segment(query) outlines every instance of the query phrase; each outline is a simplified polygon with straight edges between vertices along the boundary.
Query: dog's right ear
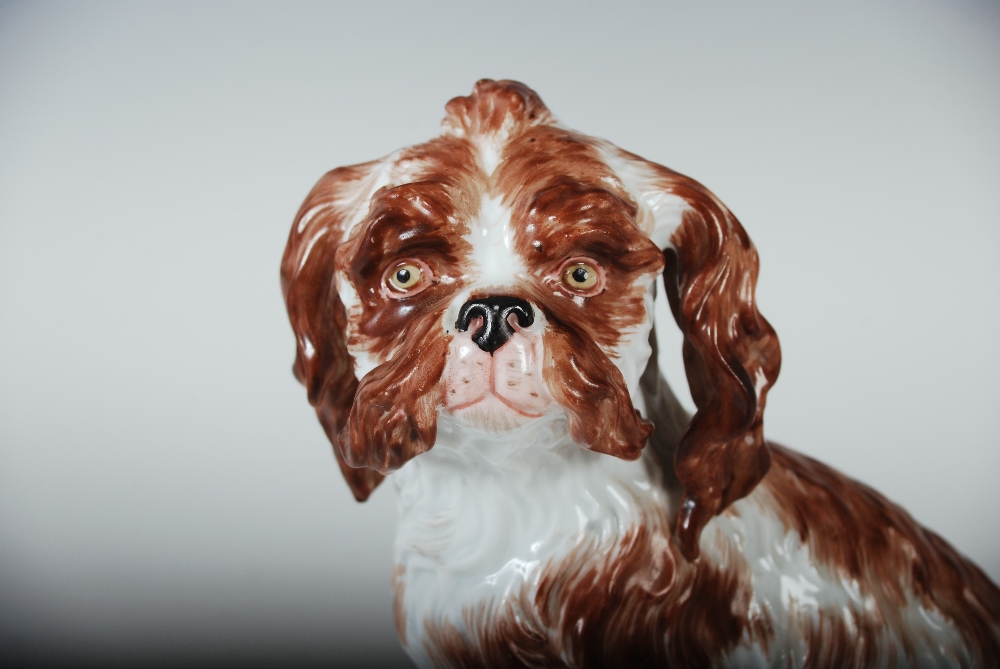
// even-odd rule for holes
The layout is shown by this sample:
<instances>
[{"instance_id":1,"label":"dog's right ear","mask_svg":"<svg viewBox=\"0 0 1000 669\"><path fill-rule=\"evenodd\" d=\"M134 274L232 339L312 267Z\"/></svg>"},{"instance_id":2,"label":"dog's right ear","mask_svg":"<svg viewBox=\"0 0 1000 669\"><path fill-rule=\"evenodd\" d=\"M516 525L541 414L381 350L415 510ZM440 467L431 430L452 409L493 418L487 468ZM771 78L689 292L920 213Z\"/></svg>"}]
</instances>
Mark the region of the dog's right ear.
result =
<instances>
[{"instance_id":1,"label":"dog's right ear","mask_svg":"<svg viewBox=\"0 0 1000 669\"><path fill-rule=\"evenodd\" d=\"M352 223L367 212L378 162L339 168L326 174L311 191L295 218L281 264L281 283L288 313L296 339L296 352L293 374L306 387L309 402L313 406L329 440L336 445L338 434L347 422L359 383L354 372L354 359L348 352L346 339L347 315L337 289L334 258ZM335 447L334 453L341 470L356 499L363 502L385 477L373 469L348 467Z\"/></svg>"}]
</instances>

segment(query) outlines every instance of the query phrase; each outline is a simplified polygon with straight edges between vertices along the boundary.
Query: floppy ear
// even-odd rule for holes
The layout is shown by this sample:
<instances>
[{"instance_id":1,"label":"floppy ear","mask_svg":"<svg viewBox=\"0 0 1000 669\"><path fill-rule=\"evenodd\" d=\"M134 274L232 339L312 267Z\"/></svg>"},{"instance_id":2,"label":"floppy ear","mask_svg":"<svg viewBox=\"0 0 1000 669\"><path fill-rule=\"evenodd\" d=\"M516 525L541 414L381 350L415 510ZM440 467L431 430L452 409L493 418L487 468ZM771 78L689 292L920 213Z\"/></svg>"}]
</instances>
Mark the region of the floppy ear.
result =
<instances>
[{"instance_id":1,"label":"floppy ear","mask_svg":"<svg viewBox=\"0 0 1000 669\"><path fill-rule=\"evenodd\" d=\"M354 361L347 349L346 335L347 315L336 286L334 257L351 221L361 211L366 212L371 189L371 177L378 163L339 168L328 173L317 183L302 205L293 224L281 264L281 283L288 313L296 338L296 354L293 370L295 377L306 387L309 401L313 406L329 440L336 445L338 435L347 422L358 385L354 372ZM371 469L349 467L335 447L334 453L341 470L356 499L364 502L384 476Z\"/></svg>"},{"instance_id":2,"label":"floppy ear","mask_svg":"<svg viewBox=\"0 0 1000 669\"><path fill-rule=\"evenodd\" d=\"M763 415L767 392L778 376L781 356L776 332L757 309L754 294L759 264L757 252L740 223L708 189L691 179L621 151L615 158L625 163L618 173L640 204L640 224L665 253L664 285L674 317L684 336L683 353L686 373L697 412L680 440L675 455L675 471L685 490L676 528L679 545L688 560L698 557L700 532L708 521L736 500L749 494L765 475L770 467L770 451L763 437Z\"/></svg>"}]
</instances>

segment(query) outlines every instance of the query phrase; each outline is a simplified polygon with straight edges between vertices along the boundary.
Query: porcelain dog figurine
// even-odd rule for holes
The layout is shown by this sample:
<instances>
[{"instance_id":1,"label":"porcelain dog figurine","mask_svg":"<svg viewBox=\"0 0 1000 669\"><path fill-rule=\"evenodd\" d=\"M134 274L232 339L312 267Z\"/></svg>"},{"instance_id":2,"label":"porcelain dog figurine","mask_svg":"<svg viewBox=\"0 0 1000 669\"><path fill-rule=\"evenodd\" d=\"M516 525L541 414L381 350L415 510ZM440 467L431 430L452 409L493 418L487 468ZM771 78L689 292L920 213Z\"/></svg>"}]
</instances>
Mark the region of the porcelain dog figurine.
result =
<instances>
[{"instance_id":1,"label":"porcelain dog figurine","mask_svg":"<svg viewBox=\"0 0 1000 669\"><path fill-rule=\"evenodd\" d=\"M766 395L780 369L777 335L754 305L758 255L740 224L712 193L695 181L558 123L533 91L516 82L483 80L469 96L449 101L442 136L369 163L336 169L319 180L296 217L282 263L282 285L297 343L294 373L304 385L355 498L363 501L391 471L398 491L400 518L395 557L395 618L400 638L417 665L459 667L937 667L1000 666L1000 592L980 570L878 493L802 455L766 441L761 427ZM697 413L687 416L658 372L651 307L660 275L675 319L684 336L683 354Z\"/></svg>"}]
</instances>

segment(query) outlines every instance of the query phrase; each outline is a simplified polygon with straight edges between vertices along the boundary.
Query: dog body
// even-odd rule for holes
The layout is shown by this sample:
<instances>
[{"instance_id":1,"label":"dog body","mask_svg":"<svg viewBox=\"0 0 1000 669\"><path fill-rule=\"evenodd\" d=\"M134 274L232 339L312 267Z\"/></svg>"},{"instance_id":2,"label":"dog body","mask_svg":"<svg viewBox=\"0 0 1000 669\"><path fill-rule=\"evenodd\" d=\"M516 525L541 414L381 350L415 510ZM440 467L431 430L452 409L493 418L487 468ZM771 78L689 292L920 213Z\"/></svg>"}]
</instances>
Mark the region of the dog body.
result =
<instances>
[{"instance_id":1,"label":"dog body","mask_svg":"<svg viewBox=\"0 0 1000 669\"><path fill-rule=\"evenodd\" d=\"M332 443L343 475L360 501L392 471L401 506L394 577L397 631L418 665L469 667L810 666L819 667L1000 666L1000 592L977 568L878 494L814 461L763 440L765 397L781 366L777 337L754 303L757 254L738 221L700 184L601 141L562 128L531 90L518 83L483 80L470 96L450 101L443 136L371 163L332 171L317 184L297 216L282 265L283 287L298 345L295 369ZM684 354L696 415L685 413L658 371L652 313L659 275L675 319L685 336Z\"/></svg>"}]
</instances>

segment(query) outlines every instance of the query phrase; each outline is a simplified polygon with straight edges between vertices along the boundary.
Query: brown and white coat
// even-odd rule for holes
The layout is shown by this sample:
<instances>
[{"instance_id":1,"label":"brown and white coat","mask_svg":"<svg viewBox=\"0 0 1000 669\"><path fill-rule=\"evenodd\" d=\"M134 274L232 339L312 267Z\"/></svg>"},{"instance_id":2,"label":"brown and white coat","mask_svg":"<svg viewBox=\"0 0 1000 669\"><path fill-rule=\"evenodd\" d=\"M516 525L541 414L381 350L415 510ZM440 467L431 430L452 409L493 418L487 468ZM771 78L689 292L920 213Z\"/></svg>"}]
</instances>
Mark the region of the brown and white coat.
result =
<instances>
[{"instance_id":1,"label":"brown and white coat","mask_svg":"<svg viewBox=\"0 0 1000 669\"><path fill-rule=\"evenodd\" d=\"M469 96L449 101L442 136L370 163L334 170L317 183L296 217L282 264L282 285L298 345L294 373L305 385L352 492L361 501L392 471L401 509L394 577L397 631L411 656L420 666L493 667L798 666L823 667L1000 666L1000 592L980 570L875 492L807 458L763 439L764 400L781 367L777 335L755 307L757 253L741 225L713 194L695 181L557 123L535 93L518 82L483 80ZM657 276L684 337L684 360L697 413L687 416L658 372L651 314Z\"/></svg>"}]
</instances>

